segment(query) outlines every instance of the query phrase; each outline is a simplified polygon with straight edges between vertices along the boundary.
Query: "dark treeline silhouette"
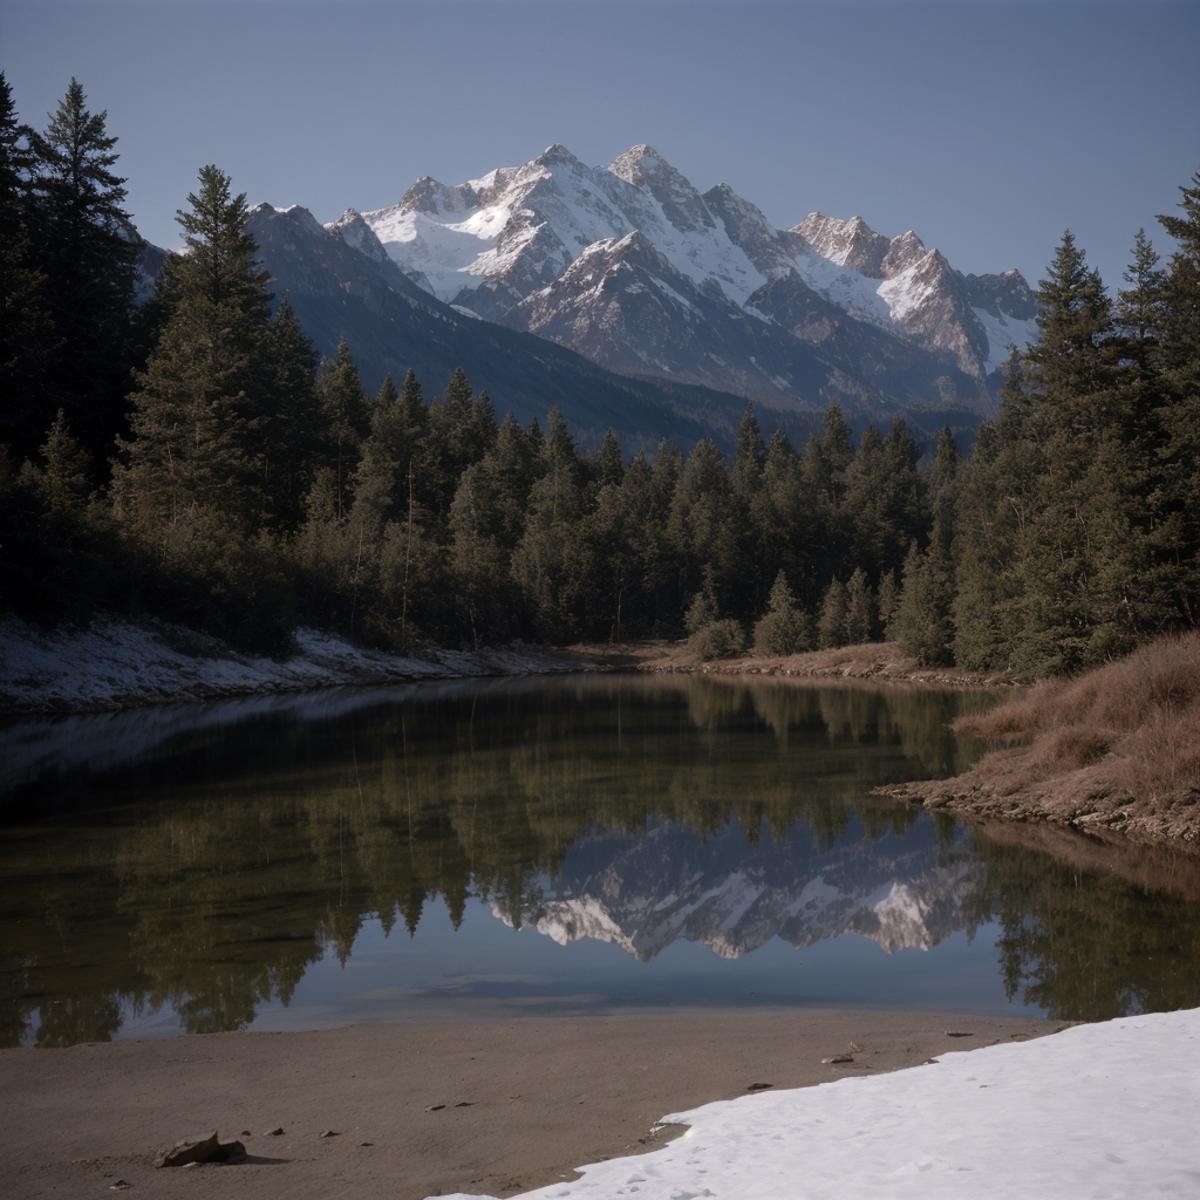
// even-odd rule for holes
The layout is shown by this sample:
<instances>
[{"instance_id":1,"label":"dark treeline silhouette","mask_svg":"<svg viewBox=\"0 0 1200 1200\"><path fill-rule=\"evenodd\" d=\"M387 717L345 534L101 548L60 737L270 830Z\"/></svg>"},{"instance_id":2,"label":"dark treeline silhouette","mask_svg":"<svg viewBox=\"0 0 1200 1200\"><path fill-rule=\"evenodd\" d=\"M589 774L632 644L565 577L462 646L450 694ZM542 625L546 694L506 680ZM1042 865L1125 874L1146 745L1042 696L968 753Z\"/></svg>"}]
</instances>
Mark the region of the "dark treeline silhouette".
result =
<instances>
[{"instance_id":1,"label":"dark treeline silhouette","mask_svg":"<svg viewBox=\"0 0 1200 1200\"><path fill-rule=\"evenodd\" d=\"M999 417L983 429L967 462L945 429L928 460L903 420L855 439L836 405L800 451L780 432L765 443L748 405L731 462L707 439L684 454L668 442L627 462L611 431L593 452L580 452L559 410L526 428L505 416L458 370L432 402L412 373L367 396L347 344L322 364L284 295L275 309L247 227L247 206L218 167L205 166L179 217L187 252L169 257L146 304L134 305L138 240L124 210L113 139L75 81L43 134L19 125L6 83L0 116L0 215L6 307L21 316L4 329L5 456L0 472L7 605L42 620L81 619L99 610L160 615L254 648L284 650L299 623L394 647L688 634L701 657L722 657L749 645L772 655L891 636L925 662L1040 672L1078 668L1124 651L1143 637L1200 622L1200 176L1184 193L1182 216L1161 219L1179 248L1164 269L1141 233L1127 283L1114 304L1068 233L1039 291L1041 341L1011 362Z\"/></svg>"}]
</instances>

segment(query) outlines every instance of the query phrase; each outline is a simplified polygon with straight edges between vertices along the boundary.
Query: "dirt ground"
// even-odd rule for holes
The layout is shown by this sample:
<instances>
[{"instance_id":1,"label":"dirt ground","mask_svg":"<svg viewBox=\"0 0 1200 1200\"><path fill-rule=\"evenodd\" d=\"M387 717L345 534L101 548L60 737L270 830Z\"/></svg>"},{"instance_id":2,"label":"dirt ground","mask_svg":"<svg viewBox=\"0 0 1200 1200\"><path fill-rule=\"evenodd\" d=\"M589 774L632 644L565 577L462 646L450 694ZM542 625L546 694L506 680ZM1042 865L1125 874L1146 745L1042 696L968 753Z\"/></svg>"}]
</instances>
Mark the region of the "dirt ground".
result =
<instances>
[{"instance_id":1,"label":"dirt ground","mask_svg":"<svg viewBox=\"0 0 1200 1200\"><path fill-rule=\"evenodd\" d=\"M947 1052L1049 1033L1061 1026L1038 1020L820 1010L537 1019L506 1022L366 1025L319 1032L240 1033L89 1044L61 1050L0 1050L0 1115L5 1131L0 1159L4 1195L23 1200L44 1197L83 1200L127 1190L131 1198L200 1200L329 1197L405 1200L458 1191L505 1196L568 1177L577 1165L649 1149L673 1131L652 1132L663 1115L744 1094L756 1083L785 1088L913 1066ZM154 1169L155 1152L184 1137L212 1132L245 1142L250 1157L240 1164ZM822 1058L851 1053L851 1064L822 1064Z\"/></svg>"}]
</instances>

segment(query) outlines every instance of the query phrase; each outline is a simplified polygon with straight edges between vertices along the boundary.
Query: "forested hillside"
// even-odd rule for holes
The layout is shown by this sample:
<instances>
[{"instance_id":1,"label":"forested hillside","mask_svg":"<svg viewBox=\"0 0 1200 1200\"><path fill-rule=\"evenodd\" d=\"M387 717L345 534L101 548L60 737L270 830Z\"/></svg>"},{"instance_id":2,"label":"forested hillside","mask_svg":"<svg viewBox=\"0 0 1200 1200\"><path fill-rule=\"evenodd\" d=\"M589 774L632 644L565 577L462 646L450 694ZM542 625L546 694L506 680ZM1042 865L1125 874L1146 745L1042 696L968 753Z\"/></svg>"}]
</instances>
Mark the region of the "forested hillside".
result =
<instances>
[{"instance_id":1,"label":"forested hillside","mask_svg":"<svg viewBox=\"0 0 1200 1200\"><path fill-rule=\"evenodd\" d=\"M822 431L798 448L778 431L765 441L748 405L731 461L708 439L627 457L614 434L583 454L558 409L526 426L496 413L480 380L387 379L373 397L361 385L350 345L322 364L285 295L273 312L244 197L217 166L205 166L179 217L187 252L170 256L148 303L135 307L137 243L126 216L113 139L75 81L44 133L21 127L5 84L0 115L0 247L5 305L0 490L4 606L41 621L79 620L101 610L163 616L249 646L285 650L298 623L340 630L360 640L401 647L689 634L704 657L739 651L752 639L772 654L893 635L926 662L1038 672L1066 671L1119 654L1144 637L1200 622L1200 174L1184 189L1180 214L1160 219L1178 248L1163 266L1143 233L1115 301L1067 233L1038 292L1040 341L1009 364L1002 406L964 461L948 429L927 456L903 420L855 438L836 405L826 412Z\"/></svg>"}]
</instances>

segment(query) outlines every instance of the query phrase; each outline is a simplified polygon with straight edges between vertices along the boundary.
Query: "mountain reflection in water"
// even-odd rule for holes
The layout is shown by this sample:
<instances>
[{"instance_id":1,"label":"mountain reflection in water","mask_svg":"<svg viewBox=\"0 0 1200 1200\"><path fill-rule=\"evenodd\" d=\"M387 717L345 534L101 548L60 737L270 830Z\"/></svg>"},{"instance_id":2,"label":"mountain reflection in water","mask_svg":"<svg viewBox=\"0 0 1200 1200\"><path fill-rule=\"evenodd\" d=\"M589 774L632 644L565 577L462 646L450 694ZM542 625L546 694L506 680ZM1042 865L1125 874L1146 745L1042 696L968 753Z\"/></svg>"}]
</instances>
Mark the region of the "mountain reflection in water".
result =
<instances>
[{"instance_id":1,"label":"mountain reflection in water","mask_svg":"<svg viewBox=\"0 0 1200 1200\"><path fill-rule=\"evenodd\" d=\"M352 1020L697 1004L813 1004L1037 1012L1079 1020L1200 1003L1200 876L1193 861L1119 849L1051 830L975 829L870 796L876 784L958 771L975 753L947 729L953 715L991 701L966 694L673 677L594 676L333 692L12 724L0 732L0 1043L54 1046L131 1034L337 1024Z\"/></svg>"}]
</instances>

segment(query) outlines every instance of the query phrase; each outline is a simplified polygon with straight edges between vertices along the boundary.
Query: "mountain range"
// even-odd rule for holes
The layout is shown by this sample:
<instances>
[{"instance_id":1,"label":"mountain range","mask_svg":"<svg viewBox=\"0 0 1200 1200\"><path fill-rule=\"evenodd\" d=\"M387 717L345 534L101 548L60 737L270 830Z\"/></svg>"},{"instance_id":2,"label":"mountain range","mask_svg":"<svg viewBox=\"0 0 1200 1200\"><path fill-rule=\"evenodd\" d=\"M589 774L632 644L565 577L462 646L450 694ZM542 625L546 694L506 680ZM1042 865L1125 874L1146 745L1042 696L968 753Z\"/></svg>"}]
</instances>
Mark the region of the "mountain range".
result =
<instances>
[{"instance_id":1,"label":"mountain range","mask_svg":"<svg viewBox=\"0 0 1200 1200\"><path fill-rule=\"evenodd\" d=\"M981 275L963 274L911 230L887 238L856 217L844 220L813 212L788 229L774 228L759 209L722 183L703 193L653 149L636 145L605 167L588 166L558 144L521 166L499 168L462 184L420 178L391 206L361 213L353 208L323 226L303 207L256 206L249 222L277 295L286 292L321 352L330 353L343 336L351 346L369 387L412 366L429 388L438 389L457 364L492 395L497 408L529 420L557 402L586 443L612 424L632 444L651 444L664 434L686 442L708 433L727 446L747 398L755 402L764 426L803 435L834 400L857 426L901 414L928 432L944 423L967 432L992 410L1008 350L1035 337L1036 298L1018 271Z\"/></svg>"}]
</instances>

